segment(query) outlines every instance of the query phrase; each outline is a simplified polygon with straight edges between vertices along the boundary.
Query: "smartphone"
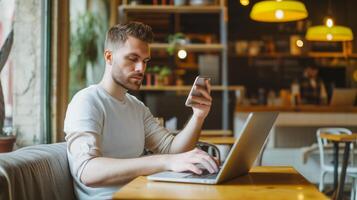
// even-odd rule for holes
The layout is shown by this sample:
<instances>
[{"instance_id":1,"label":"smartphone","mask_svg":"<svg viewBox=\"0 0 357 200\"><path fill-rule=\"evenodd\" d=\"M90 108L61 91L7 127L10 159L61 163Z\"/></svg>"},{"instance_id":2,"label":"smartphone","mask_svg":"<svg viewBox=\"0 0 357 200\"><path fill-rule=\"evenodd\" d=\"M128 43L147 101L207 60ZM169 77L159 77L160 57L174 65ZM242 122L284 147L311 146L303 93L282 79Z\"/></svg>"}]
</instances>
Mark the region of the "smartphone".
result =
<instances>
[{"instance_id":1,"label":"smartphone","mask_svg":"<svg viewBox=\"0 0 357 200\"><path fill-rule=\"evenodd\" d=\"M191 107L192 106L192 102L191 101L190 96L202 96L200 92L196 90L194 86L197 85L203 87L207 90L207 87L205 83L206 80L210 80L210 78L208 77L203 77L197 76L195 80L188 96L186 100L185 104L187 107Z\"/></svg>"}]
</instances>

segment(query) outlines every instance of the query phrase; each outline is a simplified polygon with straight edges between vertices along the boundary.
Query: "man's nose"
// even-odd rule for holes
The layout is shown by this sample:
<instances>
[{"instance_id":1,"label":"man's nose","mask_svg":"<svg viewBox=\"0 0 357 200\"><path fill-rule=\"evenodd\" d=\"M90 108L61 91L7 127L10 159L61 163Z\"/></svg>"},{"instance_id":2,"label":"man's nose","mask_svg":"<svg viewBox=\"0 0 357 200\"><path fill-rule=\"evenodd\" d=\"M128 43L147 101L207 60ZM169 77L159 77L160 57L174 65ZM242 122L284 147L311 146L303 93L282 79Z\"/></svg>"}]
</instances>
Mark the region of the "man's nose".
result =
<instances>
[{"instance_id":1,"label":"man's nose","mask_svg":"<svg viewBox=\"0 0 357 200\"><path fill-rule=\"evenodd\" d=\"M135 67L135 71L138 72L144 72L145 68L145 63L143 62L139 62L137 63L136 63Z\"/></svg>"}]
</instances>

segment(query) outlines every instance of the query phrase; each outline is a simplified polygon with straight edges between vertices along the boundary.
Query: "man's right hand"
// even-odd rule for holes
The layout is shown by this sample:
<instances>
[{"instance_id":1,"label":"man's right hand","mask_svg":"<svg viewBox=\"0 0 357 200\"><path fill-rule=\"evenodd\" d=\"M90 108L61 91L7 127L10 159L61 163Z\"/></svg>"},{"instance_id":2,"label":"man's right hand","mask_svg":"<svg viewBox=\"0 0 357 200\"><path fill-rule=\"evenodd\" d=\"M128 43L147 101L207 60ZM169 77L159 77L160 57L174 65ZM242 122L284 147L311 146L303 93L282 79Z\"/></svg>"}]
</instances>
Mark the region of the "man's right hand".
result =
<instances>
[{"instance_id":1,"label":"man's right hand","mask_svg":"<svg viewBox=\"0 0 357 200\"><path fill-rule=\"evenodd\" d=\"M184 153L166 155L168 156L167 160L165 167L168 170L176 172L191 171L197 174L201 174L202 172L202 168L201 168L196 165L200 165L206 169L211 173L217 173L219 169L219 161L215 158L211 156L207 153L206 152L196 148L192 150Z\"/></svg>"}]
</instances>

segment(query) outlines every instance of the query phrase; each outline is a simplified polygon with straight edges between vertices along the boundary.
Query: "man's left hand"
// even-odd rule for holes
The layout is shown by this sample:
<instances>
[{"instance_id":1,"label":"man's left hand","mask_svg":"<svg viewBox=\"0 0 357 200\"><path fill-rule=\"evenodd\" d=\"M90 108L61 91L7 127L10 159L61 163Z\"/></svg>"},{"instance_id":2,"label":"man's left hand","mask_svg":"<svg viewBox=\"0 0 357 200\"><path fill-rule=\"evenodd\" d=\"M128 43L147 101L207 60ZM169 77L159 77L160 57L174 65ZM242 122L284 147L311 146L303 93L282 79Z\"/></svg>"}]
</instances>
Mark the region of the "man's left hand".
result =
<instances>
[{"instance_id":1,"label":"man's left hand","mask_svg":"<svg viewBox=\"0 0 357 200\"><path fill-rule=\"evenodd\" d=\"M192 106L193 112L193 116L201 119L205 119L209 112L212 104L212 98L210 95L211 89L211 85L209 81L210 80L205 80L205 83L206 87L204 87L196 85L194 86L197 91L202 95L200 96L191 96Z\"/></svg>"}]
</instances>

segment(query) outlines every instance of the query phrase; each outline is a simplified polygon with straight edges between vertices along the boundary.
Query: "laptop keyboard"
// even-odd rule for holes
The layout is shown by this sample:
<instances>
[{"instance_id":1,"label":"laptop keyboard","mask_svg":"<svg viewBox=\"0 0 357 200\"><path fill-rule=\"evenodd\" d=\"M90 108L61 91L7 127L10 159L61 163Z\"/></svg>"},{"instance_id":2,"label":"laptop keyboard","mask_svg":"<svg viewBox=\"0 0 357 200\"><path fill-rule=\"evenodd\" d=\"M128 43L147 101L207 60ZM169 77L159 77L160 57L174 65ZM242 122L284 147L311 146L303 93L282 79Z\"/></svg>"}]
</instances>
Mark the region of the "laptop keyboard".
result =
<instances>
[{"instance_id":1,"label":"laptop keyboard","mask_svg":"<svg viewBox=\"0 0 357 200\"><path fill-rule=\"evenodd\" d=\"M209 171L207 170L203 170L202 174L193 174L183 177L186 178L201 178L210 179L214 179L216 178L218 173L211 173L213 174L209 173Z\"/></svg>"}]
</instances>

